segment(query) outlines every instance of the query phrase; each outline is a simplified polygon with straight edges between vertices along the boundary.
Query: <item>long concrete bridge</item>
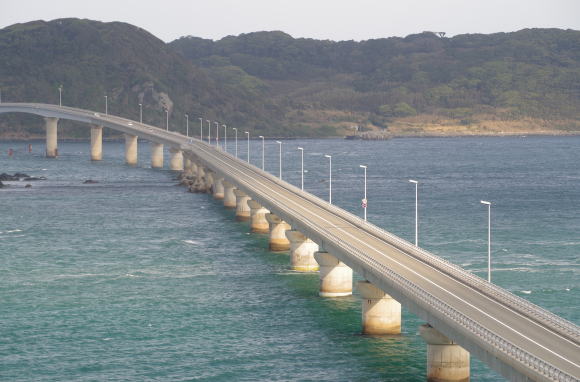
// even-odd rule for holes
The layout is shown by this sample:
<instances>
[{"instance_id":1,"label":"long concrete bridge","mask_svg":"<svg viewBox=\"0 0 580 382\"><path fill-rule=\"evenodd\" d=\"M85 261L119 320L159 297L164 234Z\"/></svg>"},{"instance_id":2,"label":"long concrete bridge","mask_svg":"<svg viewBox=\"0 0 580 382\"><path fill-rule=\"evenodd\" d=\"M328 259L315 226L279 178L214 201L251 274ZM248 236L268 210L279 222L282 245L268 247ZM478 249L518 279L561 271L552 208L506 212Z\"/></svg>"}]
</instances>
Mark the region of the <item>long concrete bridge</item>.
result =
<instances>
[{"instance_id":1,"label":"long concrete bridge","mask_svg":"<svg viewBox=\"0 0 580 382\"><path fill-rule=\"evenodd\" d=\"M269 233L271 250L290 250L292 266L296 271L320 271L320 296L328 298L351 295L354 271L366 281L359 282L358 287L362 297L362 324L364 334L395 334L401 332L401 304L427 322L419 330L428 347L427 374L429 381L469 381L469 357L473 355L511 381L580 381L580 327L464 270L341 209L271 175L215 146L180 134L119 117L80 109L43 104L2 103L0 113L28 113L45 117L47 157L57 156L57 119L75 120L91 125L91 160L102 159L102 128L106 127L125 133L127 165L137 164L137 137L150 141L152 145L151 167L163 167L163 144L171 150L171 169L181 171L192 180L192 187L198 190L211 192L216 199L223 199L224 207L235 208L238 220L249 220L253 232Z\"/></svg>"}]
</instances>

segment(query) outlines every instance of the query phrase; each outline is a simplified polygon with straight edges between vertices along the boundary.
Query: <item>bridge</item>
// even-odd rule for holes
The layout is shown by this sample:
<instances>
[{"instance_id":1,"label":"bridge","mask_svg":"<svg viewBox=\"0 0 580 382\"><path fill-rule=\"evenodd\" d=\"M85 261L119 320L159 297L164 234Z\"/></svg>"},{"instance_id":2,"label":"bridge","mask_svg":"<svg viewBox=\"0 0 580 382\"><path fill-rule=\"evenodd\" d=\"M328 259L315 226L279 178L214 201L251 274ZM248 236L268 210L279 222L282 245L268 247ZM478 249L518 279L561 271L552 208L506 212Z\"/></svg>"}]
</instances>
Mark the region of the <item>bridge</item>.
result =
<instances>
[{"instance_id":1,"label":"bridge","mask_svg":"<svg viewBox=\"0 0 580 382\"><path fill-rule=\"evenodd\" d=\"M428 347L427 364L428 381L469 381L469 355L477 357L510 381L580 381L580 327L442 259L286 182L207 142L120 117L79 109L45 104L1 103L0 113L27 113L45 117L47 133L47 157L57 156L57 119L66 119L91 124L91 159L100 160L102 156L102 128L107 127L126 134L125 156L127 164L137 164L137 137L150 141L153 147L151 161L153 167L163 167L163 145L169 146L171 153L171 169L182 171L194 190L212 193L216 199L223 199L224 207L235 208L238 220L248 220L253 232L269 233L271 250L290 250L292 266L296 271L320 271L320 296L326 298L351 295L354 271L365 280L357 284L363 300L363 332L371 334L400 334L401 320L401 304L427 322L419 330Z\"/></svg>"}]
</instances>

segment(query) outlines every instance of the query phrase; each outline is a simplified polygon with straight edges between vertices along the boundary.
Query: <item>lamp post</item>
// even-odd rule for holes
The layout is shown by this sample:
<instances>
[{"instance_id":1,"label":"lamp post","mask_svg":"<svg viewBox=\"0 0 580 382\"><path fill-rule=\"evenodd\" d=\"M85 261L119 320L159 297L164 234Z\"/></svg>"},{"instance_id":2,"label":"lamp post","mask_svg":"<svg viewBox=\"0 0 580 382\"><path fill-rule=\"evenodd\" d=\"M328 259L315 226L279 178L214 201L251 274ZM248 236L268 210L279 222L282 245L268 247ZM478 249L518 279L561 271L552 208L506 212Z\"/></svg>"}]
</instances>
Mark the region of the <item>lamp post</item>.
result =
<instances>
[{"instance_id":1,"label":"lamp post","mask_svg":"<svg viewBox=\"0 0 580 382\"><path fill-rule=\"evenodd\" d=\"M140 113L139 111L140 118L140 122L142 125L143 119L142 117L143 115L142 103L139 103Z\"/></svg>"},{"instance_id":2,"label":"lamp post","mask_svg":"<svg viewBox=\"0 0 580 382\"><path fill-rule=\"evenodd\" d=\"M63 88L61 84L58 89L59 91L59 106L62 107L62 88Z\"/></svg>"},{"instance_id":3,"label":"lamp post","mask_svg":"<svg viewBox=\"0 0 580 382\"><path fill-rule=\"evenodd\" d=\"M222 126L224 127L224 151L227 152L227 127L224 123Z\"/></svg>"},{"instance_id":4,"label":"lamp post","mask_svg":"<svg viewBox=\"0 0 580 382\"><path fill-rule=\"evenodd\" d=\"M211 122L210 120L206 120L208 124L208 144L212 145L211 144Z\"/></svg>"},{"instance_id":5,"label":"lamp post","mask_svg":"<svg viewBox=\"0 0 580 382\"><path fill-rule=\"evenodd\" d=\"M279 144L279 178L282 179L282 143L281 141L277 141L275 142Z\"/></svg>"},{"instance_id":6,"label":"lamp post","mask_svg":"<svg viewBox=\"0 0 580 382\"><path fill-rule=\"evenodd\" d=\"M216 129L216 147L219 147L219 124L216 120L214 123L215 123Z\"/></svg>"},{"instance_id":7,"label":"lamp post","mask_svg":"<svg viewBox=\"0 0 580 382\"><path fill-rule=\"evenodd\" d=\"M301 151L301 190L304 190L304 149L301 147L296 148Z\"/></svg>"},{"instance_id":8,"label":"lamp post","mask_svg":"<svg viewBox=\"0 0 580 382\"><path fill-rule=\"evenodd\" d=\"M265 152L264 136L261 135L258 137L262 139L262 170L264 170L265 166L264 154Z\"/></svg>"},{"instance_id":9,"label":"lamp post","mask_svg":"<svg viewBox=\"0 0 580 382\"><path fill-rule=\"evenodd\" d=\"M418 183L420 183L416 180L410 179L409 182L415 184L415 246L419 247L418 246Z\"/></svg>"},{"instance_id":10,"label":"lamp post","mask_svg":"<svg viewBox=\"0 0 580 382\"><path fill-rule=\"evenodd\" d=\"M237 159L238 155L238 129L234 127L233 129L235 132L235 156Z\"/></svg>"},{"instance_id":11,"label":"lamp post","mask_svg":"<svg viewBox=\"0 0 580 382\"><path fill-rule=\"evenodd\" d=\"M185 114L186 122L186 136L189 137L189 121L188 123L189 119L188 119L189 117L187 113Z\"/></svg>"},{"instance_id":12,"label":"lamp post","mask_svg":"<svg viewBox=\"0 0 580 382\"><path fill-rule=\"evenodd\" d=\"M491 282L491 202L482 200L480 203L488 206L488 282Z\"/></svg>"},{"instance_id":13,"label":"lamp post","mask_svg":"<svg viewBox=\"0 0 580 382\"><path fill-rule=\"evenodd\" d=\"M245 131L245 133L247 136L247 162L250 163L250 135L248 131Z\"/></svg>"},{"instance_id":14,"label":"lamp post","mask_svg":"<svg viewBox=\"0 0 580 382\"><path fill-rule=\"evenodd\" d=\"M361 204L362 204L363 209L364 213L364 220L367 221L367 204L368 206L367 197L367 166L365 165L359 165L359 167L364 169L364 197Z\"/></svg>"},{"instance_id":15,"label":"lamp post","mask_svg":"<svg viewBox=\"0 0 580 382\"><path fill-rule=\"evenodd\" d=\"M166 115L166 131L169 131L169 113L167 108L165 109Z\"/></svg>"},{"instance_id":16,"label":"lamp post","mask_svg":"<svg viewBox=\"0 0 580 382\"><path fill-rule=\"evenodd\" d=\"M108 115L108 96L106 95L104 95L105 101L105 114Z\"/></svg>"},{"instance_id":17,"label":"lamp post","mask_svg":"<svg viewBox=\"0 0 580 382\"><path fill-rule=\"evenodd\" d=\"M329 158L329 204L332 204L332 156L330 155L325 154L324 156L328 158Z\"/></svg>"},{"instance_id":18,"label":"lamp post","mask_svg":"<svg viewBox=\"0 0 580 382\"><path fill-rule=\"evenodd\" d=\"M203 141L203 118L201 117L197 118L200 120L200 140Z\"/></svg>"}]
</instances>

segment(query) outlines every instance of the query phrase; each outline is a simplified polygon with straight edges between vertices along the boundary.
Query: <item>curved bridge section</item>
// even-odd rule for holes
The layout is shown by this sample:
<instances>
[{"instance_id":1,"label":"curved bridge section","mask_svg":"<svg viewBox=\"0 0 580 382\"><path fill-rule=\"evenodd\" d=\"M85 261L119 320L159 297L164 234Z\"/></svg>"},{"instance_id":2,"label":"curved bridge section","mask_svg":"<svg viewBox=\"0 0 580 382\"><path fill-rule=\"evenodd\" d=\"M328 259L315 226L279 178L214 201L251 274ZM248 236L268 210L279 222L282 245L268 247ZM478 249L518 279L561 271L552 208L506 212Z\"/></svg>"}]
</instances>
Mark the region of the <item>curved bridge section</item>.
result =
<instances>
[{"instance_id":1,"label":"curved bridge section","mask_svg":"<svg viewBox=\"0 0 580 382\"><path fill-rule=\"evenodd\" d=\"M118 130L129 136L138 136L157 144L166 144L186 157L185 172L195 177L201 188L208 188L228 206L237 206L242 217L249 199L252 206L252 219L268 209L272 244L274 239L274 231L284 224L316 243L320 249L315 255L320 265L321 296L348 294L348 270L354 270L366 280L360 287L363 298L363 321L367 314L369 322L377 316L396 318L396 301L429 323L421 328L421 334L428 345L428 379L442 381L464 381L469 379L469 354L474 355L507 378L514 381L580 381L580 327L468 272L349 213L287 183L207 143L123 118L78 109L38 104L0 104L0 113L15 112L36 114L45 117L48 125L52 118L63 118ZM388 300L391 308L383 311L375 310L378 303ZM332 285L337 285L336 278L342 277L341 286L333 292ZM398 312L400 329L400 305Z\"/></svg>"}]
</instances>

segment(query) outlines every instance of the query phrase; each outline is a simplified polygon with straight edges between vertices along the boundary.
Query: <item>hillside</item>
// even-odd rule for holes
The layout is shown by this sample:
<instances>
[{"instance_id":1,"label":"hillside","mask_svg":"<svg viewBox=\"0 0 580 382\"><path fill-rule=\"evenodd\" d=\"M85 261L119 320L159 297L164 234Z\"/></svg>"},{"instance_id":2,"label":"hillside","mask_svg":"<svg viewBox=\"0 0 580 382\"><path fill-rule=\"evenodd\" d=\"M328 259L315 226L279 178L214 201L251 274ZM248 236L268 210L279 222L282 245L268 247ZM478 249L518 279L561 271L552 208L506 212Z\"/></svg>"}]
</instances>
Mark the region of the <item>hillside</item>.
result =
<instances>
[{"instance_id":1,"label":"hillside","mask_svg":"<svg viewBox=\"0 0 580 382\"><path fill-rule=\"evenodd\" d=\"M0 84L3 102L17 101L58 103L58 86L63 85L63 104L95 110L105 110L105 93L108 98L109 113L139 119L139 103L143 104L144 121L165 126L165 107L170 110L172 127L185 129L185 113L189 113L192 127L200 126L196 117L201 116L213 120L217 119L240 125L250 125L258 115L267 123L274 119L274 108L266 109L269 103L261 101L262 95L257 91L249 97L240 90L223 85L223 81L216 81L204 70L190 63L162 41L144 30L128 24L115 22L109 23L75 19L62 19L49 22L37 21L14 25L0 30ZM0 119L5 135L10 130L14 136L41 133L43 125L30 117L11 117ZM69 124L63 123L65 136L86 135L86 129L76 129Z\"/></svg>"},{"instance_id":2,"label":"hillside","mask_svg":"<svg viewBox=\"0 0 580 382\"><path fill-rule=\"evenodd\" d=\"M496 133L527 128L541 132L568 132L580 129L580 31L549 29L529 29L513 33L500 33L489 35L462 35L446 38L434 33L426 32L401 38L378 39L359 42L349 41L336 42L294 38L282 32L260 32L227 37L215 42L194 37L184 37L170 44L194 63L210 70L232 66L268 84L275 103L290 107L285 119L295 124L314 124L346 127L355 124L370 127L388 127L401 133L420 133L429 130L435 134L472 133Z\"/></svg>"},{"instance_id":3,"label":"hillside","mask_svg":"<svg viewBox=\"0 0 580 382\"><path fill-rule=\"evenodd\" d=\"M199 116L267 136L327 136L349 134L356 124L363 130L386 131L396 135L426 135L540 133L556 134L580 132L580 32L571 30L533 29L488 35L461 35L450 38L428 32L397 38L340 42L295 38L282 32L258 32L226 37L216 41L187 36L166 44L143 29L124 23L105 23L88 20L62 19L48 22L38 21L14 25L0 30L0 85L3 102L16 101L58 103L58 86L63 85L63 104L104 111L104 94L108 95L110 112L138 120L140 103L144 104L144 121L165 126L165 107L170 110L172 128L184 130L184 114L189 112L192 129L197 126ZM1 116L1 136L26 136L42 135L42 123L30 116ZM79 129L69 123L63 123L63 136L87 136L86 129Z\"/></svg>"}]
</instances>

